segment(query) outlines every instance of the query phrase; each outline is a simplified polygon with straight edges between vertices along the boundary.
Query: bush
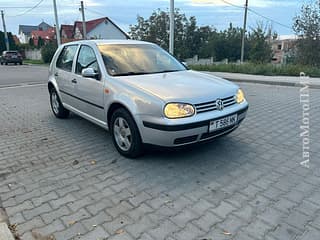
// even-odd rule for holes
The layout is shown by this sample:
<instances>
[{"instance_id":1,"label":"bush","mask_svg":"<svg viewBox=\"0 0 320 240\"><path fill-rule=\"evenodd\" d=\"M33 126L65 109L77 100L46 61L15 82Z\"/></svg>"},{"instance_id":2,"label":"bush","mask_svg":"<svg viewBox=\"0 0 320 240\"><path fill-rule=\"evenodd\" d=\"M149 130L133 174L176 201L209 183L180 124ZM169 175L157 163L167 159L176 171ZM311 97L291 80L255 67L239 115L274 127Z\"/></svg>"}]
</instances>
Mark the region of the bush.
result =
<instances>
[{"instance_id":1,"label":"bush","mask_svg":"<svg viewBox=\"0 0 320 240\"><path fill-rule=\"evenodd\" d=\"M241 73L258 75L275 76L300 76L300 72L304 72L307 75L311 77L320 77L320 69L316 67L300 65L291 64L285 65L263 64L245 63L247 64L232 64L210 65L196 65L190 66L190 68L196 70L200 71L221 72Z\"/></svg>"},{"instance_id":2,"label":"bush","mask_svg":"<svg viewBox=\"0 0 320 240\"><path fill-rule=\"evenodd\" d=\"M41 48L41 53L43 62L46 63L50 63L53 57L56 50L57 50L57 46L56 45L52 43L49 43L47 44Z\"/></svg>"}]
</instances>

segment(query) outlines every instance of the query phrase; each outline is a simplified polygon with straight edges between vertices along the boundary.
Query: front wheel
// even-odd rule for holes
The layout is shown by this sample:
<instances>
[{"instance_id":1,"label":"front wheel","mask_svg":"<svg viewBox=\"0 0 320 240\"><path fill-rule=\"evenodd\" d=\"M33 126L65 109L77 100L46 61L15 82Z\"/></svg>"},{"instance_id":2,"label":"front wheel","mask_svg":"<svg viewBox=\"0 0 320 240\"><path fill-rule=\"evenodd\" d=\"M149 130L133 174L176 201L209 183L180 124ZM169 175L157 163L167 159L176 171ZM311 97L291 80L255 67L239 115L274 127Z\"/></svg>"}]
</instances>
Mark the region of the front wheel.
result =
<instances>
[{"instance_id":1,"label":"front wheel","mask_svg":"<svg viewBox=\"0 0 320 240\"><path fill-rule=\"evenodd\" d=\"M116 110L113 114L111 118L110 129L112 136L114 144L120 154L126 157L133 158L140 156L143 152L143 146L138 128L134 120L128 111L122 108Z\"/></svg>"},{"instance_id":2,"label":"front wheel","mask_svg":"<svg viewBox=\"0 0 320 240\"><path fill-rule=\"evenodd\" d=\"M57 118L67 118L69 115L69 110L65 109L62 104L60 99L55 89L51 89L50 92L50 102L52 110L54 114Z\"/></svg>"}]
</instances>

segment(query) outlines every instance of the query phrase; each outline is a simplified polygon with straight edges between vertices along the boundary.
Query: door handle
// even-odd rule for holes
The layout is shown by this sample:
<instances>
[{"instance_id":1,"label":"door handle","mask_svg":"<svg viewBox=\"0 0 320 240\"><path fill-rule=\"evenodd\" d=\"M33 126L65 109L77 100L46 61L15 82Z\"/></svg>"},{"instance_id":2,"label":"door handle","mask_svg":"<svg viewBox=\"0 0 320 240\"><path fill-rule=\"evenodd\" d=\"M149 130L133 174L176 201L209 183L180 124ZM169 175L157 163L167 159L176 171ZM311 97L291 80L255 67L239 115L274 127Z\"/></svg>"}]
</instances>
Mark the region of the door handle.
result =
<instances>
[{"instance_id":1,"label":"door handle","mask_svg":"<svg viewBox=\"0 0 320 240\"><path fill-rule=\"evenodd\" d=\"M74 78L71 82L75 84L77 83L77 80L75 79Z\"/></svg>"},{"instance_id":2,"label":"door handle","mask_svg":"<svg viewBox=\"0 0 320 240\"><path fill-rule=\"evenodd\" d=\"M55 76L59 76L59 74L57 72L53 75Z\"/></svg>"}]
</instances>

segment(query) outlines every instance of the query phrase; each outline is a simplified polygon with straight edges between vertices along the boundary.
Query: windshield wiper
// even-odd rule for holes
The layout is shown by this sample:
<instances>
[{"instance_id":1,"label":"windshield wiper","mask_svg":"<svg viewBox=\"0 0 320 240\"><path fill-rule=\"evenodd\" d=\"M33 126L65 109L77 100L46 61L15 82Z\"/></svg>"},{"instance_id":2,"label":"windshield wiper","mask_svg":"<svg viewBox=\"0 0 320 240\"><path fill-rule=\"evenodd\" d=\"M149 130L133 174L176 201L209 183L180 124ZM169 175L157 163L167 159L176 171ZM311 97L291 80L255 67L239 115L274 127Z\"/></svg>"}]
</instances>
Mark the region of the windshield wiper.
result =
<instances>
[{"instance_id":1,"label":"windshield wiper","mask_svg":"<svg viewBox=\"0 0 320 240\"><path fill-rule=\"evenodd\" d=\"M162 70L164 71L152 72L155 73L166 73L171 72L184 71L182 70Z\"/></svg>"},{"instance_id":2,"label":"windshield wiper","mask_svg":"<svg viewBox=\"0 0 320 240\"><path fill-rule=\"evenodd\" d=\"M123 73L113 74L113 76L124 76L137 75L141 75L148 74L148 72L125 72L127 73Z\"/></svg>"}]
</instances>

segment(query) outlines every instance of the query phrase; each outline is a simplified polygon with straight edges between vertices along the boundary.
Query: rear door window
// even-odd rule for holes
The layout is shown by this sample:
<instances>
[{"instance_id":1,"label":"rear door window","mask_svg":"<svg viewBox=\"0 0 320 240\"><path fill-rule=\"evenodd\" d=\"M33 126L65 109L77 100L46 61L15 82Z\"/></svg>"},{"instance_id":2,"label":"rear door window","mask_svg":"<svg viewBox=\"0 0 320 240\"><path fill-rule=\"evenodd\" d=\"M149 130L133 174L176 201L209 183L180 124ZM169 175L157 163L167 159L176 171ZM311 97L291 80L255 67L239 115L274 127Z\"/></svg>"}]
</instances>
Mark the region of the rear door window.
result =
<instances>
[{"instance_id":1,"label":"rear door window","mask_svg":"<svg viewBox=\"0 0 320 240\"><path fill-rule=\"evenodd\" d=\"M61 52L58 58L56 65L56 67L70 72L72 71L73 60L77 50L78 46L79 45L72 45L68 46L65 46Z\"/></svg>"}]
</instances>

